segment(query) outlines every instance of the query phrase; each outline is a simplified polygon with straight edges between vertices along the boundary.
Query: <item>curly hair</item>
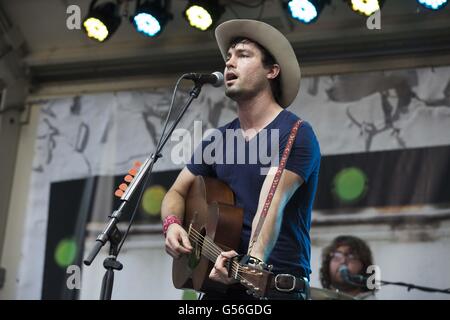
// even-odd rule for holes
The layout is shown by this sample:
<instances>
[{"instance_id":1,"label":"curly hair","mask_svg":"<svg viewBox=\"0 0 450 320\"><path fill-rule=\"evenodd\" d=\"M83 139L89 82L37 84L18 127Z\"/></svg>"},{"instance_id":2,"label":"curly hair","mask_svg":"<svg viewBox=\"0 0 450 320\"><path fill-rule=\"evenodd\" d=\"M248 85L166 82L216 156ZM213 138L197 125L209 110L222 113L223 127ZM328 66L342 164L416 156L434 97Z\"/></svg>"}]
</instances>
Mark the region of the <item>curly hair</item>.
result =
<instances>
[{"instance_id":1,"label":"curly hair","mask_svg":"<svg viewBox=\"0 0 450 320\"><path fill-rule=\"evenodd\" d=\"M330 245L323 249L322 254L322 261L320 271L320 280L323 288L330 289L331 285L331 281L330 272L329 268L332 257L331 253L335 251L338 247L342 246L346 246L350 247L350 251L358 257L362 264L362 270L367 270L367 266L373 265L372 253L370 248L365 241L357 237L348 235L342 235L335 238ZM364 286L363 291L370 291L372 290Z\"/></svg>"}]
</instances>

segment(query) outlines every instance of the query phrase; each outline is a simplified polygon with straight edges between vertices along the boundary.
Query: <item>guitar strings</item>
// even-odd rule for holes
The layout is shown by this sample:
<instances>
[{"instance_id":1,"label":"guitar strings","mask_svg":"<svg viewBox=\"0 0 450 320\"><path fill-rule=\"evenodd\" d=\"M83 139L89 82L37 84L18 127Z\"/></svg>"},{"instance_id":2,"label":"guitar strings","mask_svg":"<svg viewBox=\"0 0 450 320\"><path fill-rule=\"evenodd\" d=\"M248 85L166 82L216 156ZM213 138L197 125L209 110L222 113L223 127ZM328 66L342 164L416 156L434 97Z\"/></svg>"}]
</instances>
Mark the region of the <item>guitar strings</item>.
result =
<instances>
[{"instance_id":1,"label":"guitar strings","mask_svg":"<svg viewBox=\"0 0 450 320\"><path fill-rule=\"evenodd\" d=\"M216 260L222 251L218 246L207 237L204 236L195 229L194 228L190 228L191 233L190 234L198 244L200 239L205 244L201 247L203 248L212 250L208 252L206 249L205 253L210 253L209 258L212 260ZM237 262L232 262L232 271L236 273L236 272L242 272L243 267L238 264ZM237 273L237 277L247 281L249 280L242 275L238 273Z\"/></svg>"},{"instance_id":2,"label":"guitar strings","mask_svg":"<svg viewBox=\"0 0 450 320\"><path fill-rule=\"evenodd\" d=\"M198 245L200 241L204 243L202 247L202 248L206 249L210 249L212 251L205 250L205 253L211 253L208 257L215 261L220 254L222 250L212 242L206 237L205 237L199 233L195 229L191 229L195 231L195 234L193 231L191 234L195 241L196 241ZM240 266L235 262L233 262L233 267L237 266L238 267ZM233 268L233 271L236 271L236 268Z\"/></svg>"},{"instance_id":3,"label":"guitar strings","mask_svg":"<svg viewBox=\"0 0 450 320\"><path fill-rule=\"evenodd\" d=\"M218 255L222 252L222 249L215 244L209 237L205 236L204 236L195 229L191 228L189 229L193 231L192 236L197 238L195 239L198 243L198 240L203 240L203 242L206 242L206 248L211 249L214 251L211 253L215 255L213 256L209 256L214 260L216 260ZM245 268L246 267L242 266L236 262L233 262L235 266L239 269L245 269ZM240 271L246 273L246 271L242 270ZM236 271L236 269L233 270Z\"/></svg>"},{"instance_id":4,"label":"guitar strings","mask_svg":"<svg viewBox=\"0 0 450 320\"><path fill-rule=\"evenodd\" d=\"M213 242L209 237L205 236L204 236L195 229L193 228L191 228L193 237L194 236L196 236L196 241L201 240L204 242L206 242L208 248L213 250L213 252L211 253L215 254L216 258L215 256L216 260L218 255L219 256L222 251L222 249ZM240 265L235 262L234 263L238 266Z\"/></svg>"},{"instance_id":5,"label":"guitar strings","mask_svg":"<svg viewBox=\"0 0 450 320\"><path fill-rule=\"evenodd\" d=\"M211 260L214 261L216 260L218 255L220 255L220 251L216 250L217 249L212 246L207 244L202 247L207 250L203 250L205 256ZM246 271L242 271L243 267L239 266L236 262L232 262L232 270L236 275L236 279L239 280L243 280L248 281L248 279L238 272L244 272ZM194 237L196 241L200 240L198 237L193 234L192 233L193 239ZM209 251L206 249L214 250L214 252ZM207 237L204 242L205 244L205 241L208 242Z\"/></svg>"},{"instance_id":6,"label":"guitar strings","mask_svg":"<svg viewBox=\"0 0 450 320\"><path fill-rule=\"evenodd\" d=\"M218 246L207 237L204 236L196 230L192 228L191 230L193 231L192 234L195 238L196 237L197 242L199 240L206 242L206 247L212 250L212 252L215 256L215 261L222 251Z\"/></svg>"},{"instance_id":7,"label":"guitar strings","mask_svg":"<svg viewBox=\"0 0 450 320\"><path fill-rule=\"evenodd\" d=\"M214 250L214 252L210 252L207 250L204 251L204 255L208 257L211 260L216 260L218 253L220 254L221 250L215 243L207 237L202 236L198 231L194 229L195 233L193 231L191 235L194 241L203 240L207 242L205 246L206 249ZM236 279L239 280L244 281L244 284L251 285L251 290L259 290L253 286L248 278L243 275L246 274L251 274L247 271L245 266L240 266L238 263L234 262L234 267L232 264L232 269L236 274ZM212 256L211 254L216 254ZM210 243L210 245L207 244Z\"/></svg>"}]
</instances>

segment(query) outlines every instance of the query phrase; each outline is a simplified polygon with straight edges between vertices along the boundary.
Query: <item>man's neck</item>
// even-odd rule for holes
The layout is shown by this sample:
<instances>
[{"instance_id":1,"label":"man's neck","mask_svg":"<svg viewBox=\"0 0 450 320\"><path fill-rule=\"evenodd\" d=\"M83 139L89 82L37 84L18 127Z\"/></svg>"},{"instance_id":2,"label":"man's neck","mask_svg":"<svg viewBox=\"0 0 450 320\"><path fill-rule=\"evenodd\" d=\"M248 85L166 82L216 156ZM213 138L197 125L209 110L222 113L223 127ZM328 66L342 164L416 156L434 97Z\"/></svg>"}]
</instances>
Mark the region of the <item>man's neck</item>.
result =
<instances>
[{"instance_id":1,"label":"man's neck","mask_svg":"<svg viewBox=\"0 0 450 320\"><path fill-rule=\"evenodd\" d=\"M241 129L245 131L251 129L258 131L268 125L283 109L272 97L263 94L247 100L238 101L238 115L241 127Z\"/></svg>"}]
</instances>

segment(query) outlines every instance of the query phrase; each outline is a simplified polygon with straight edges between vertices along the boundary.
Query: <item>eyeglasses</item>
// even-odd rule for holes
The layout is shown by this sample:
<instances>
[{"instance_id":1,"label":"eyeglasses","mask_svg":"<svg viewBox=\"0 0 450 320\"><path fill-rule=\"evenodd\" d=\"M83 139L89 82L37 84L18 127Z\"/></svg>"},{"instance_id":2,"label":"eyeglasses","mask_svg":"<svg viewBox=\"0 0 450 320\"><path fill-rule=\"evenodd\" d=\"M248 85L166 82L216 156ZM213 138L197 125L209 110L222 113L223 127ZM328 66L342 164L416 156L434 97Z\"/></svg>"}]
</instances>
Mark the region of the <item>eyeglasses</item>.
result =
<instances>
[{"instance_id":1,"label":"eyeglasses","mask_svg":"<svg viewBox=\"0 0 450 320\"><path fill-rule=\"evenodd\" d=\"M359 261L359 257L358 256L351 253L347 254L344 253L339 251L335 251L334 253L333 251L330 255L334 261L341 263L345 261L346 260L349 262L354 262Z\"/></svg>"}]
</instances>

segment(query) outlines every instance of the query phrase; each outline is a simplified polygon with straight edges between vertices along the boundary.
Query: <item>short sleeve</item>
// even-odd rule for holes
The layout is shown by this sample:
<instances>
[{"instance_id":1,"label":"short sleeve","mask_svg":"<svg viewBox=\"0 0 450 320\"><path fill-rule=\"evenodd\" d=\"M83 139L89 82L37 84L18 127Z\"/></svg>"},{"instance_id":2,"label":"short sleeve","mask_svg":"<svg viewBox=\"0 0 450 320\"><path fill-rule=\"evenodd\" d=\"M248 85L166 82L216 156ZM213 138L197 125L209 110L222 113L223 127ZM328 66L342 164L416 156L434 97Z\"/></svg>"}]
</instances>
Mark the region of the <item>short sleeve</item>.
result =
<instances>
[{"instance_id":1,"label":"short sleeve","mask_svg":"<svg viewBox=\"0 0 450 320\"><path fill-rule=\"evenodd\" d=\"M286 164L285 168L299 175L307 183L309 178L314 171L319 167L321 155L320 154L320 148L315 134L311 126L308 122L304 121L299 129L292 149Z\"/></svg>"},{"instance_id":2,"label":"short sleeve","mask_svg":"<svg viewBox=\"0 0 450 320\"><path fill-rule=\"evenodd\" d=\"M201 141L201 142L196 148L189 162L186 166L191 173L197 176L199 175L203 176L216 177L215 166L210 157L205 159L205 149L208 149L208 146L215 143L215 139L210 136Z\"/></svg>"}]
</instances>

